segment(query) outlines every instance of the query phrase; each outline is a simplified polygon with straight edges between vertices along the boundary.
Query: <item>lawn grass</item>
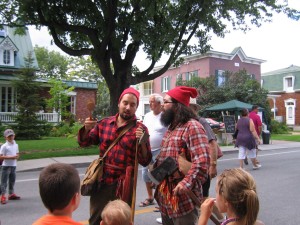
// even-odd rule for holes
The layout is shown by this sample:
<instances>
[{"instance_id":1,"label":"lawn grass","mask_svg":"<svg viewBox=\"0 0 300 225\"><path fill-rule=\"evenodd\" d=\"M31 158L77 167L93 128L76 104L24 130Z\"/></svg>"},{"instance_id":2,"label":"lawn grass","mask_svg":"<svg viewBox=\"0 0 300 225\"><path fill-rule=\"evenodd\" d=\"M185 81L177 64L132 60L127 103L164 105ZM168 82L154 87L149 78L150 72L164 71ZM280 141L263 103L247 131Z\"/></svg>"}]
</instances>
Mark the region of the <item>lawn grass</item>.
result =
<instances>
[{"instance_id":1,"label":"lawn grass","mask_svg":"<svg viewBox=\"0 0 300 225\"><path fill-rule=\"evenodd\" d=\"M75 137L70 138L62 137L45 137L40 140L16 140L19 146L20 156L19 160L23 160L43 158L56 157L70 156L93 155L97 155L99 151L97 146L93 146L86 148L80 148ZM294 133L292 134L271 134L271 140L282 140L300 142L300 133ZM5 142L5 140L1 140L0 142Z\"/></svg>"},{"instance_id":2,"label":"lawn grass","mask_svg":"<svg viewBox=\"0 0 300 225\"><path fill-rule=\"evenodd\" d=\"M293 134L271 134L271 139L274 140L282 140L289 141L300 142L300 134L295 134L295 133Z\"/></svg>"},{"instance_id":3,"label":"lawn grass","mask_svg":"<svg viewBox=\"0 0 300 225\"><path fill-rule=\"evenodd\" d=\"M76 138L54 137L45 137L40 140L16 140L19 146L20 156L20 160L34 159L43 158L56 157L69 156L92 155L97 155L99 151L97 146L93 146L86 148L80 148L77 142Z\"/></svg>"}]
</instances>

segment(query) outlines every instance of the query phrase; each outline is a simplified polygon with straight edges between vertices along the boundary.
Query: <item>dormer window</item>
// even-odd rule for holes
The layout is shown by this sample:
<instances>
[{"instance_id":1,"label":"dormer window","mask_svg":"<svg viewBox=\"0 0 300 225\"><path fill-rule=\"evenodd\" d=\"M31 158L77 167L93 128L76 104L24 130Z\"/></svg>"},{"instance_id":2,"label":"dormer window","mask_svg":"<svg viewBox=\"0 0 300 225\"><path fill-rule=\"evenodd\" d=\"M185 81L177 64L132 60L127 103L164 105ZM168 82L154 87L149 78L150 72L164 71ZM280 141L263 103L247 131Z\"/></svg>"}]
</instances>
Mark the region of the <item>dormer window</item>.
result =
<instances>
[{"instance_id":1,"label":"dormer window","mask_svg":"<svg viewBox=\"0 0 300 225\"><path fill-rule=\"evenodd\" d=\"M11 60L10 61L10 57L11 53L10 55L10 50L4 50L3 53L3 62L5 65L9 65Z\"/></svg>"},{"instance_id":2,"label":"dormer window","mask_svg":"<svg viewBox=\"0 0 300 225\"><path fill-rule=\"evenodd\" d=\"M294 76L287 76L283 78L283 85L284 85L283 87L284 91L289 92L293 92L294 90Z\"/></svg>"},{"instance_id":3,"label":"dormer window","mask_svg":"<svg viewBox=\"0 0 300 225\"><path fill-rule=\"evenodd\" d=\"M11 39L7 36L1 41L0 42L0 65L5 66L15 66L15 54L13 53L17 53L19 51L15 44L13 43Z\"/></svg>"}]
</instances>

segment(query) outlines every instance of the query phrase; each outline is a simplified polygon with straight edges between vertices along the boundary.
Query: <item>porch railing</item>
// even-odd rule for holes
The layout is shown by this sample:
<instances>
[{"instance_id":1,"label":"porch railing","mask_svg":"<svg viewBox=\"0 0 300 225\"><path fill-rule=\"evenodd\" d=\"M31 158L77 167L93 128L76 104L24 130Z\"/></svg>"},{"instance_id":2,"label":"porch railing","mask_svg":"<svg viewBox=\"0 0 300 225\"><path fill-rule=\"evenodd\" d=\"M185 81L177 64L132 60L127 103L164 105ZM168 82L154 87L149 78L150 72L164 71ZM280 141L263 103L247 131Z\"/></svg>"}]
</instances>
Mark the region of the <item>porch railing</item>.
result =
<instances>
[{"instance_id":1,"label":"porch railing","mask_svg":"<svg viewBox=\"0 0 300 225\"><path fill-rule=\"evenodd\" d=\"M45 120L50 123L55 123L59 122L59 118L58 113L54 112L56 113L36 113L36 114L40 120ZM0 122L3 123L14 123L14 118L17 114L17 112L0 112Z\"/></svg>"}]
</instances>

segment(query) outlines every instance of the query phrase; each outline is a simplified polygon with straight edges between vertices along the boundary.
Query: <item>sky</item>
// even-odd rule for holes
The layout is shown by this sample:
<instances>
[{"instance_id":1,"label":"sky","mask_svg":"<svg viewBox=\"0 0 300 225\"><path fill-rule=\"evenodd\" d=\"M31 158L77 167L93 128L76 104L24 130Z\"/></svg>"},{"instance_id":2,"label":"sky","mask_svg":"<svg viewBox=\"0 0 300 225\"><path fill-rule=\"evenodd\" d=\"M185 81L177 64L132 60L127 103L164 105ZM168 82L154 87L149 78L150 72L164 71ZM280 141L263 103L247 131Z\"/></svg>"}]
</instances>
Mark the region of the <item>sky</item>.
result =
<instances>
[{"instance_id":1,"label":"sky","mask_svg":"<svg viewBox=\"0 0 300 225\"><path fill-rule=\"evenodd\" d=\"M291 65L300 66L300 21L295 21L288 18L284 15L279 14L275 14L271 23L265 23L259 28L253 26L251 31L244 33L241 31L232 31L223 38L219 38L213 35L210 43L212 50L227 53L231 53L235 47L242 47L245 54L249 57L265 60L266 62L261 64L261 72L263 73L285 68ZM51 44L52 39L45 28L39 31L35 30L32 26L29 30L33 46L36 45L46 47L50 50L60 51L61 52L59 48ZM140 70L146 69L149 63L146 63L146 56L141 50L137 55L134 62ZM294 8L300 10L300 0L289 0L289 5ZM163 57L162 60L157 63L156 66L163 65L167 57Z\"/></svg>"}]
</instances>

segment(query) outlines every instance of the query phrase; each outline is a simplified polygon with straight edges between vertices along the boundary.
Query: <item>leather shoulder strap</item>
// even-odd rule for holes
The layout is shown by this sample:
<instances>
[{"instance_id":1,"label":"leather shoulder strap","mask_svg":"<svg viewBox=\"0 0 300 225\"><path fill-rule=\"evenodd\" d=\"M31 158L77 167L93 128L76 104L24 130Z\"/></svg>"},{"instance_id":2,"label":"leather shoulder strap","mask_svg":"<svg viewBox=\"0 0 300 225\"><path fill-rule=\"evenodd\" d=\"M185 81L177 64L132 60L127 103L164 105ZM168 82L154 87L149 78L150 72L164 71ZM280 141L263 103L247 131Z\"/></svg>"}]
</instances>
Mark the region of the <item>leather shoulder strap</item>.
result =
<instances>
[{"instance_id":1,"label":"leather shoulder strap","mask_svg":"<svg viewBox=\"0 0 300 225\"><path fill-rule=\"evenodd\" d=\"M112 143L108 148L102 157L102 159L106 157L107 154L112 148L120 139L127 131L135 125L135 121L131 121L133 122L128 123L122 130L118 136Z\"/></svg>"}]
</instances>

